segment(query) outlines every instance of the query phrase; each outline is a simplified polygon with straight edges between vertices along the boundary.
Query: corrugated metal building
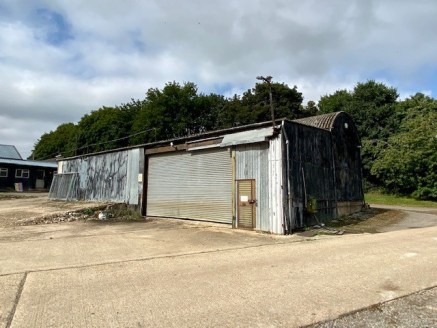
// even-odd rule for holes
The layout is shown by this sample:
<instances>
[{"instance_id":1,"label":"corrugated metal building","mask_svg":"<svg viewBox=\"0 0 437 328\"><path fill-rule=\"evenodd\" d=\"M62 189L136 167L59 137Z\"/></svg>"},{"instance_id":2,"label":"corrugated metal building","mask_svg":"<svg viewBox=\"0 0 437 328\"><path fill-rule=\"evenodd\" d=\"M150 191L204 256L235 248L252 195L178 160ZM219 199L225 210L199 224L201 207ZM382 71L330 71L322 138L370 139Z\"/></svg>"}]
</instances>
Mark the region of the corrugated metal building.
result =
<instances>
[{"instance_id":1,"label":"corrugated metal building","mask_svg":"<svg viewBox=\"0 0 437 328\"><path fill-rule=\"evenodd\" d=\"M341 112L293 121L282 120L273 127L271 122L261 123L170 140L61 160L58 169L59 177L73 175L77 181L69 184L71 198L101 201L123 202L135 206L145 215L150 216L211 221L229 224L236 228L253 229L277 234L290 233L292 230L360 210L363 204L363 194L361 182L360 142L355 125L348 114ZM56 197L56 191L51 196Z\"/></svg>"}]
</instances>

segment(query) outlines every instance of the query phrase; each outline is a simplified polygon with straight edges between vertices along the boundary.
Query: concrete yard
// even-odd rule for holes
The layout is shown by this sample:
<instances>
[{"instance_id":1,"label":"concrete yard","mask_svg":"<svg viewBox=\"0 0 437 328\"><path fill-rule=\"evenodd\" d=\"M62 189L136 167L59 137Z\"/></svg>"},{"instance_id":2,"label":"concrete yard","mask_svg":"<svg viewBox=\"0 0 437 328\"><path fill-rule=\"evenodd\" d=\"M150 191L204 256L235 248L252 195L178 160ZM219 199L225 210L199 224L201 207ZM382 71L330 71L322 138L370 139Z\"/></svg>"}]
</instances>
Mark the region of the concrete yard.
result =
<instances>
[{"instance_id":1,"label":"concrete yard","mask_svg":"<svg viewBox=\"0 0 437 328\"><path fill-rule=\"evenodd\" d=\"M437 215L435 225L422 228L399 230L376 234L352 234L340 236L318 236L311 238L292 236L278 236L231 229L224 225L160 219L141 222L80 222L0 228L0 327L287 327L297 327L334 319L344 314L437 286Z\"/></svg>"}]
</instances>

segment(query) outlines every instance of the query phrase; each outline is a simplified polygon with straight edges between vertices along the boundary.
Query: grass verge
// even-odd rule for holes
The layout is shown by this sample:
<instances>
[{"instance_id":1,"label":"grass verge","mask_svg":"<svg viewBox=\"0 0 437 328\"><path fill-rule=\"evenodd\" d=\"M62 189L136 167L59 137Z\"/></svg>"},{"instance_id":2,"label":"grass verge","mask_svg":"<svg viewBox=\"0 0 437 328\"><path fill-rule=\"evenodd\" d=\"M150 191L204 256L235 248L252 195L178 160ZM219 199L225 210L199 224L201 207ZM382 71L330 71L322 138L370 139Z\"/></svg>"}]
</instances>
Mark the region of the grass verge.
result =
<instances>
[{"instance_id":1,"label":"grass verge","mask_svg":"<svg viewBox=\"0 0 437 328\"><path fill-rule=\"evenodd\" d=\"M394 195L384 194L377 192L370 192L365 194L365 199L366 203L375 204L397 205L402 206L430 207L437 208L437 202L431 201L417 200L413 198L396 196Z\"/></svg>"}]
</instances>

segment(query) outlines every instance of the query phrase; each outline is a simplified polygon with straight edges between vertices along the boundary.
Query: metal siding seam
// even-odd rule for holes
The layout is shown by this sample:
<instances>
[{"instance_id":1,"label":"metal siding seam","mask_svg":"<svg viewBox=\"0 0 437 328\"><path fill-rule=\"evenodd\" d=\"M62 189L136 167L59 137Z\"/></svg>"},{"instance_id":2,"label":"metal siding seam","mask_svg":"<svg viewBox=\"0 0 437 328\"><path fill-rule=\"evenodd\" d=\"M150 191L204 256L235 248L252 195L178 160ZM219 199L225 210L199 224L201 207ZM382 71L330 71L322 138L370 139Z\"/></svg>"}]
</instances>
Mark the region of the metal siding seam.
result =
<instances>
[{"instance_id":1,"label":"metal siding seam","mask_svg":"<svg viewBox=\"0 0 437 328\"><path fill-rule=\"evenodd\" d=\"M275 189L274 187L276 183L275 166L274 168L275 160L275 145L273 141L271 139L270 143L271 145L269 153L269 183L270 181L269 190L269 232L274 232L273 223L274 225L275 213L275 206L274 208L275 200Z\"/></svg>"},{"instance_id":2,"label":"metal siding seam","mask_svg":"<svg viewBox=\"0 0 437 328\"><path fill-rule=\"evenodd\" d=\"M128 196L128 201L127 199L128 204L132 204L137 205L138 203L138 182L139 160L139 148L129 150L128 156L127 177L127 188L128 192L126 196Z\"/></svg>"},{"instance_id":3,"label":"metal siding seam","mask_svg":"<svg viewBox=\"0 0 437 328\"><path fill-rule=\"evenodd\" d=\"M133 173L131 168L132 164L132 159L133 161L132 154L132 150L128 150L127 155L127 166L126 183L127 189L129 192L124 194L125 198L126 199L124 199L127 204L130 204L130 192L132 184L132 180L133 176L132 175Z\"/></svg>"},{"instance_id":4,"label":"metal siding seam","mask_svg":"<svg viewBox=\"0 0 437 328\"><path fill-rule=\"evenodd\" d=\"M270 140L269 157L269 195L270 193L269 202L270 215L269 218L270 220L269 231L273 233L279 234L283 234L282 219L282 206L281 202L282 196L282 163L281 144L281 140L280 136Z\"/></svg>"},{"instance_id":5,"label":"metal siding seam","mask_svg":"<svg viewBox=\"0 0 437 328\"><path fill-rule=\"evenodd\" d=\"M232 174L232 227L235 228L237 227L236 214L236 209L237 203L236 199L237 195L236 190L236 152L235 147L232 147L231 152L231 161L232 168L231 166Z\"/></svg>"},{"instance_id":6,"label":"metal siding seam","mask_svg":"<svg viewBox=\"0 0 437 328\"><path fill-rule=\"evenodd\" d=\"M269 231L269 193L270 195L269 188L269 170L268 172L269 164L268 158L269 156L269 145L265 150L262 155L263 158L261 163L262 167L260 168L262 192L262 209L261 207L262 216L261 229L264 231Z\"/></svg>"},{"instance_id":7,"label":"metal siding seam","mask_svg":"<svg viewBox=\"0 0 437 328\"><path fill-rule=\"evenodd\" d=\"M282 138L278 136L276 140L277 145L276 150L276 152L278 157L277 164L278 180L277 193L278 191L277 198L277 205L278 211L277 224L275 232L283 234L283 228L282 224L283 218L283 210L282 201L283 197L282 192L283 188L282 187L283 180L282 171L283 173L282 167L283 163L282 154Z\"/></svg>"},{"instance_id":8,"label":"metal siding seam","mask_svg":"<svg viewBox=\"0 0 437 328\"><path fill-rule=\"evenodd\" d=\"M263 231L268 231L268 184L266 189L265 179L268 178L268 143L261 145L264 148L261 148L258 157L257 178L257 190L256 188L258 203L257 210L258 222L257 229Z\"/></svg>"},{"instance_id":9,"label":"metal siding seam","mask_svg":"<svg viewBox=\"0 0 437 328\"><path fill-rule=\"evenodd\" d=\"M276 151L277 153L276 144L277 143L272 140L273 147L272 148L272 183L273 181L272 188L272 203L271 205L272 211L270 231L273 233L277 232L276 231L276 222L278 217L277 204L277 190L276 186L278 185L278 173L276 169L277 160Z\"/></svg>"},{"instance_id":10,"label":"metal siding seam","mask_svg":"<svg viewBox=\"0 0 437 328\"><path fill-rule=\"evenodd\" d=\"M261 179L260 173L262 165L262 154L263 150L262 148L263 144L257 144L252 146L253 148L253 174L255 181L255 195L257 202L256 209L255 207L256 213L256 223L255 228L259 231L262 224L262 218L261 214L262 204Z\"/></svg>"}]
</instances>

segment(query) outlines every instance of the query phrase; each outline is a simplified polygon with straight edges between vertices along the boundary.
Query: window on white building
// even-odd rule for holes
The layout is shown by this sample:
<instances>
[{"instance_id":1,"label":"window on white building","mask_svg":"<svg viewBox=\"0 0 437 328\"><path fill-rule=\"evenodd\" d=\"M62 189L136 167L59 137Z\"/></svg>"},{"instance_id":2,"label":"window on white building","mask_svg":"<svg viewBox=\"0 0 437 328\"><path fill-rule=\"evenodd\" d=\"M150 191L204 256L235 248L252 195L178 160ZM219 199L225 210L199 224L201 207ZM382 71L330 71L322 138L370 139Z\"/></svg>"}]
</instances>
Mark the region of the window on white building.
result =
<instances>
[{"instance_id":1,"label":"window on white building","mask_svg":"<svg viewBox=\"0 0 437 328\"><path fill-rule=\"evenodd\" d=\"M16 169L15 177L18 178L29 178L30 172L29 174L29 169Z\"/></svg>"},{"instance_id":2,"label":"window on white building","mask_svg":"<svg viewBox=\"0 0 437 328\"><path fill-rule=\"evenodd\" d=\"M8 169L6 168L0 168L0 177L8 177Z\"/></svg>"}]
</instances>

